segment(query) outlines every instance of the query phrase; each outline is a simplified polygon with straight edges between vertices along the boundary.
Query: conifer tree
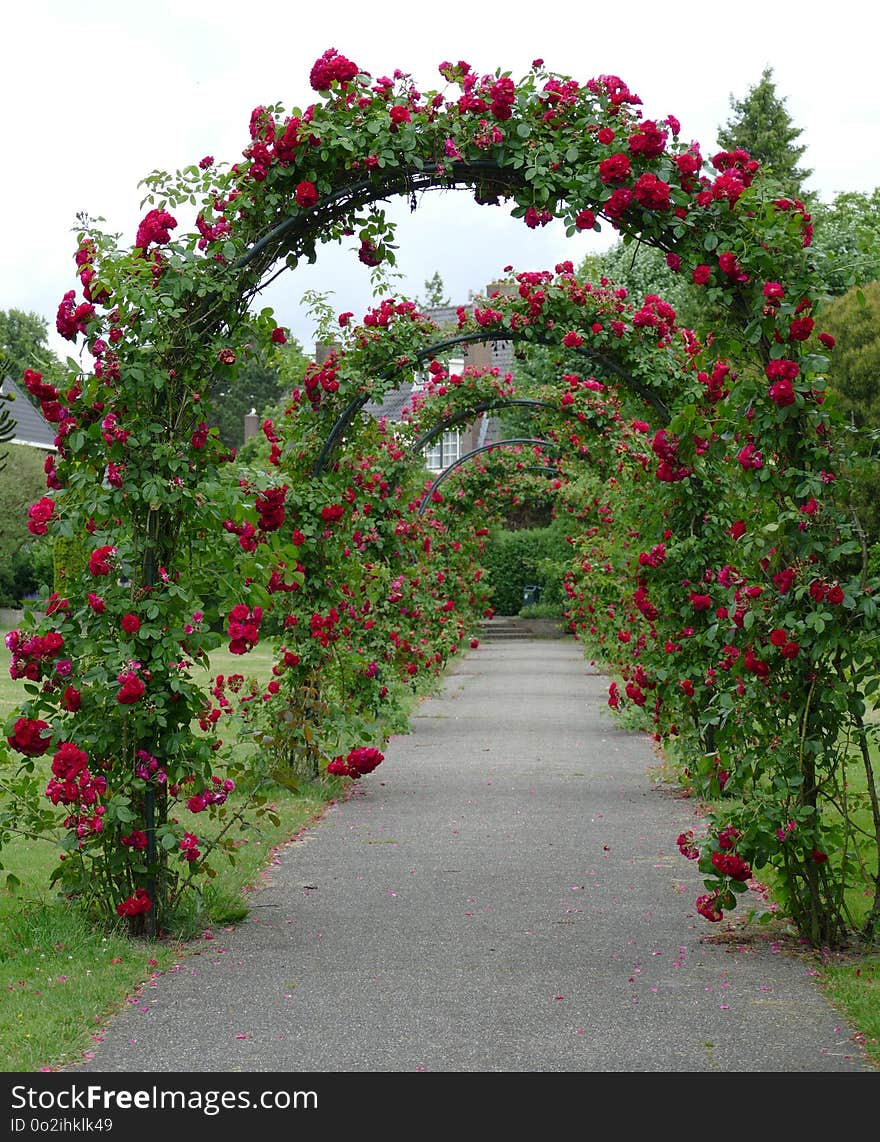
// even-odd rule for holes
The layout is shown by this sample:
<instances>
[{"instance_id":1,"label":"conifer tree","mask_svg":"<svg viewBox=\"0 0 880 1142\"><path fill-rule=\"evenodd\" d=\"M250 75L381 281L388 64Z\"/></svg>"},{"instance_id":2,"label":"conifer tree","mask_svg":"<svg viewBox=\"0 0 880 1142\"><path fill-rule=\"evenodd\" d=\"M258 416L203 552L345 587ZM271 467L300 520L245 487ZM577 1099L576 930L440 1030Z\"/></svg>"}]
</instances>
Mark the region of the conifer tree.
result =
<instances>
[{"instance_id":1,"label":"conifer tree","mask_svg":"<svg viewBox=\"0 0 880 1142\"><path fill-rule=\"evenodd\" d=\"M766 66L759 82L751 87L743 99L737 100L731 93L730 106L733 113L725 126L719 128L718 141L724 150L744 149L795 198L803 199L807 193L802 187L814 172L810 169L797 166L806 149L806 145L795 145L803 130L795 126L786 108L786 99L778 96L773 78L773 68Z\"/></svg>"}]
</instances>

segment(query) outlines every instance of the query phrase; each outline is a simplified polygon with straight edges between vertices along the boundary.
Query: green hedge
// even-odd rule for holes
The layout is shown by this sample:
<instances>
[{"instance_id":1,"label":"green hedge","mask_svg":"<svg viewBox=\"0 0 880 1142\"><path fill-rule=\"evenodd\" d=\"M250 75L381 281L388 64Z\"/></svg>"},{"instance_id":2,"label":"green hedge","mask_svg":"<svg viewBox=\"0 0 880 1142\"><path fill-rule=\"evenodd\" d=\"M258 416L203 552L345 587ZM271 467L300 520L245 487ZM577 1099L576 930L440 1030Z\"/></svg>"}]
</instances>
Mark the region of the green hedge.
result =
<instances>
[{"instance_id":1,"label":"green hedge","mask_svg":"<svg viewBox=\"0 0 880 1142\"><path fill-rule=\"evenodd\" d=\"M559 524L553 524L548 527L513 531L498 529L492 533L484 555L485 578L495 612L500 615L514 615L519 613L524 604L525 587L535 586L539 588L538 598L532 600L546 606L558 606L561 610L563 602L562 579L563 571L571 556L564 532Z\"/></svg>"}]
</instances>

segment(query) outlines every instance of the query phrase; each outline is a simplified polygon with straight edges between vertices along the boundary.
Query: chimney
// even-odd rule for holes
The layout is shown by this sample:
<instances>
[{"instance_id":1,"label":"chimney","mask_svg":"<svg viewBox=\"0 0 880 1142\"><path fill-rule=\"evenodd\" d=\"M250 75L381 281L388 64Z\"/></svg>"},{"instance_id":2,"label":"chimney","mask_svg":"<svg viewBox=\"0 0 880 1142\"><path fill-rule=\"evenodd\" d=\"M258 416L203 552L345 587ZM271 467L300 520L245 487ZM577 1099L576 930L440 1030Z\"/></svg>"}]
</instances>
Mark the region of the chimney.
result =
<instances>
[{"instance_id":1,"label":"chimney","mask_svg":"<svg viewBox=\"0 0 880 1142\"><path fill-rule=\"evenodd\" d=\"M252 438L257 435L259 427L259 418L255 408L252 408L250 412L244 416L244 442L248 441Z\"/></svg>"}]
</instances>

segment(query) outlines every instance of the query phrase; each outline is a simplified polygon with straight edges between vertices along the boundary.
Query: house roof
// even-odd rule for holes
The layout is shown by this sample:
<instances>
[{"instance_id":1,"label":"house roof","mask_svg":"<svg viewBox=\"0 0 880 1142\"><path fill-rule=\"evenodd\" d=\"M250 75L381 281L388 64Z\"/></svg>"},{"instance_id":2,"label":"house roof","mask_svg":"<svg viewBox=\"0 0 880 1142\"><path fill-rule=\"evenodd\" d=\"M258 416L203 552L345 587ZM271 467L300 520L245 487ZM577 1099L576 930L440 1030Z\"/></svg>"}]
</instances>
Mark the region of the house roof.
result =
<instances>
[{"instance_id":1,"label":"house roof","mask_svg":"<svg viewBox=\"0 0 880 1142\"><path fill-rule=\"evenodd\" d=\"M0 397L12 396L12 401L4 401L2 407L6 409L15 424L14 433L9 443L37 448L46 451L57 451L55 442L56 432L52 426L32 404L24 392L7 376L0 381Z\"/></svg>"}]
</instances>

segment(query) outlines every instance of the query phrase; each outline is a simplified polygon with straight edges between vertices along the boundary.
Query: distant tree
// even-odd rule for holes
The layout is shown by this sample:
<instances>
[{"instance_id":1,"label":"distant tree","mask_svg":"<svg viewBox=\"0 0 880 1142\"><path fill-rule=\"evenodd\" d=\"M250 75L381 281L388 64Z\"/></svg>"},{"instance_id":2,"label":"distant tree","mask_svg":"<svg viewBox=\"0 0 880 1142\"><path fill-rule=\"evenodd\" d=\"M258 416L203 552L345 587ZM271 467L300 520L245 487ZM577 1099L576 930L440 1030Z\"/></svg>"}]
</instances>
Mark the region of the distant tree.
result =
<instances>
[{"instance_id":1,"label":"distant tree","mask_svg":"<svg viewBox=\"0 0 880 1142\"><path fill-rule=\"evenodd\" d=\"M847 474L847 487L843 493L852 505L861 523L869 545L880 543L880 503L877 498L878 466L880 459L880 282L875 281L862 287L855 287L822 308L820 318L821 328L835 337L835 345L830 355L829 386L839 407L851 425L858 457Z\"/></svg>"},{"instance_id":2,"label":"distant tree","mask_svg":"<svg viewBox=\"0 0 880 1142\"><path fill-rule=\"evenodd\" d=\"M16 422L9 409L8 404L12 397L6 396L0 403L0 446L10 441L15 434ZM8 458L8 452L0 450L0 473L5 469Z\"/></svg>"},{"instance_id":3,"label":"distant tree","mask_svg":"<svg viewBox=\"0 0 880 1142\"><path fill-rule=\"evenodd\" d=\"M640 307L649 294L660 296L676 310L678 325L697 329L709 316L704 299L704 292L667 266L663 252L644 243L619 240L608 250L599 254L587 255L578 268L578 276L597 285L605 277L616 286L627 289L627 301Z\"/></svg>"},{"instance_id":4,"label":"distant tree","mask_svg":"<svg viewBox=\"0 0 880 1142\"><path fill-rule=\"evenodd\" d=\"M297 342L289 340L286 344L277 346L271 354L265 357L252 355L244 359L234 380L217 381L210 389L211 408L210 423L219 430L220 437L228 447L239 448L244 441L244 418L253 409L260 415L277 404L289 387L291 379L298 371L300 375L307 362L302 349Z\"/></svg>"},{"instance_id":5,"label":"distant tree","mask_svg":"<svg viewBox=\"0 0 880 1142\"><path fill-rule=\"evenodd\" d=\"M822 308L819 321L822 329L834 336L835 346L830 356L829 382L836 393L839 406L858 428L880 428L880 280L861 287L854 287Z\"/></svg>"},{"instance_id":6,"label":"distant tree","mask_svg":"<svg viewBox=\"0 0 880 1142\"><path fill-rule=\"evenodd\" d=\"M773 79L773 70L770 66L764 68L759 82L751 87L743 99L737 100L731 93L729 101L733 114L725 126L719 128L718 143L728 152L740 147L761 164L794 198L803 199L806 194L802 185L813 174L812 170L799 167L798 163L807 149L805 145L795 145L803 130L795 126L786 108L786 99L778 97Z\"/></svg>"},{"instance_id":7,"label":"distant tree","mask_svg":"<svg viewBox=\"0 0 880 1142\"><path fill-rule=\"evenodd\" d=\"M829 206L819 203L811 205L814 233L811 247L816 266L823 278L829 295L840 296L853 286L880 280L880 187L870 195L854 192L843 192L837 195Z\"/></svg>"},{"instance_id":8,"label":"distant tree","mask_svg":"<svg viewBox=\"0 0 880 1142\"><path fill-rule=\"evenodd\" d=\"M44 537L32 535L28 527L28 507L47 493L43 465L45 453L37 449L20 445L10 445L6 465L0 472L0 605L16 605L23 596L39 588L39 571L46 572L51 566L51 543Z\"/></svg>"},{"instance_id":9,"label":"distant tree","mask_svg":"<svg viewBox=\"0 0 880 1142\"><path fill-rule=\"evenodd\" d=\"M428 308L451 306L451 302L445 293L445 287L441 276L437 270L430 279L426 279L424 283L425 291L424 306Z\"/></svg>"},{"instance_id":10,"label":"distant tree","mask_svg":"<svg viewBox=\"0 0 880 1142\"><path fill-rule=\"evenodd\" d=\"M60 376L62 364L48 345L48 322L38 315L15 309L6 311L0 310L0 374L11 376L14 381L20 382L25 369L29 368L42 373L48 379Z\"/></svg>"}]
</instances>

